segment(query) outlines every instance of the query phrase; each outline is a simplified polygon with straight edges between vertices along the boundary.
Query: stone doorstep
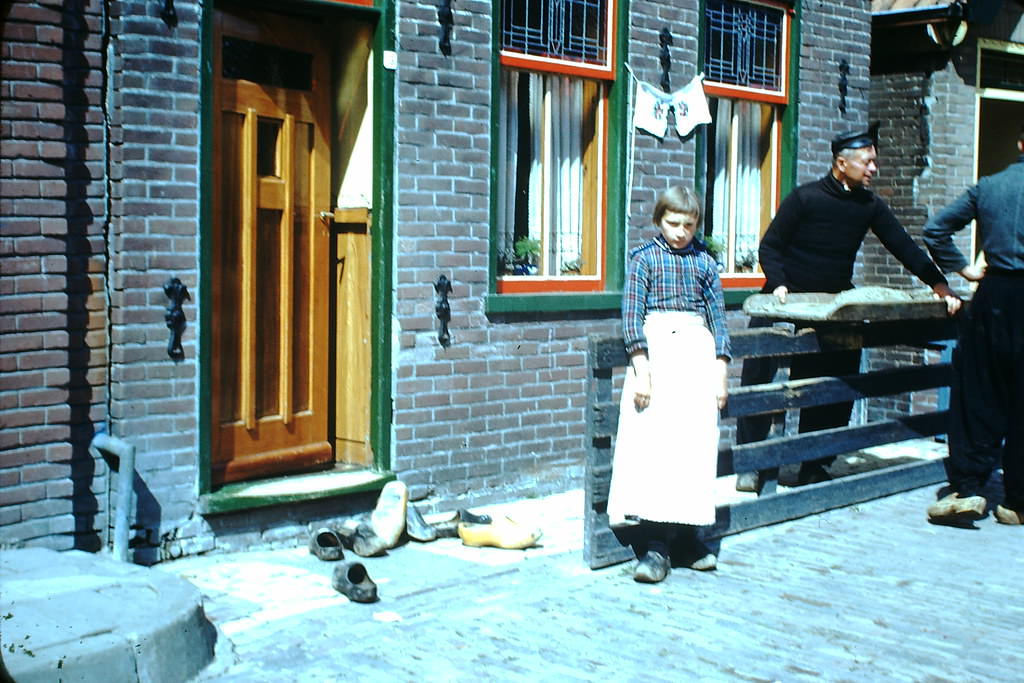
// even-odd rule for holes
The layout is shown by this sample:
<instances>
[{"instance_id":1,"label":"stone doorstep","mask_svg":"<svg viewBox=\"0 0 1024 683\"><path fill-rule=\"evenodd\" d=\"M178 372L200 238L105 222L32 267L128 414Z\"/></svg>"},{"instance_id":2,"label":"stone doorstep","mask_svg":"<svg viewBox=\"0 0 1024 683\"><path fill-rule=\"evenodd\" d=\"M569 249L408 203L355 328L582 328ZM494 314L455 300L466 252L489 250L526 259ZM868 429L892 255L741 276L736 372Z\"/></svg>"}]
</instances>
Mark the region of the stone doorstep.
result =
<instances>
[{"instance_id":1,"label":"stone doorstep","mask_svg":"<svg viewBox=\"0 0 1024 683\"><path fill-rule=\"evenodd\" d=\"M181 578L144 567L118 562L107 556L75 551L59 552L41 548L5 550L0 561L0 575L4 588L0 611L4 660L10 674L20 683L49 682L56 680L183 681L198 673L212 659L215 633L204 615L200 590Z\"/></svg>"}]
</instances>

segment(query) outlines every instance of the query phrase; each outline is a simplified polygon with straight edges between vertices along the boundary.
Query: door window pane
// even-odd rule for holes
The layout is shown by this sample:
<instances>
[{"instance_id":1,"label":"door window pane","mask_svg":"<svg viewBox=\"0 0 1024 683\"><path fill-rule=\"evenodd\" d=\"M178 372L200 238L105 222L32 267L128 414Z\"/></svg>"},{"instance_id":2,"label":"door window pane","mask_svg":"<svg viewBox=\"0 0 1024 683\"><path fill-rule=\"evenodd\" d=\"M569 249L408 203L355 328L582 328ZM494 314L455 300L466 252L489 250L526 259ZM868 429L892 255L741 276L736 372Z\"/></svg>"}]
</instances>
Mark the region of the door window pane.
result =
<instances>
[{"instance_id":1,"label":"door window pane","mask_svg":"<svg viewBox=\"0 0 1024 683\"><path fill-rule=\"evenodd\" d=\"M267 44L250 41L236 37L224 36L222 40L222 76L226 78L251 81L257 84L306 91L312 90L312 73L313 55Z\"/></svg>"}]
</instances>

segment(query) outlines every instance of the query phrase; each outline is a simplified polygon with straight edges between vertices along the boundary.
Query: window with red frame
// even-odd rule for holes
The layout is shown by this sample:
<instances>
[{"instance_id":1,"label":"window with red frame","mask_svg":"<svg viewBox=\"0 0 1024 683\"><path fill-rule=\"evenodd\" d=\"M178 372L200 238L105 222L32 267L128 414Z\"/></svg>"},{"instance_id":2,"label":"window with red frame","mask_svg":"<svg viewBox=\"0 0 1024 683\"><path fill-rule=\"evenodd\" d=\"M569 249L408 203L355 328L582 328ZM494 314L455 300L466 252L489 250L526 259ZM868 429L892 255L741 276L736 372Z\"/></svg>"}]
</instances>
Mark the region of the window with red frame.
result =
<instances>
[{"instance_id":1,"label":"window with red frame","mask_svg":"<svg viewBox=\"0 0 1024 683\"><path fill-rule=\"evenodd\" d=\"M706 215L705 232L722 265L724 285L757 286L763 281L758 265L758 246L778 204L780 191L782 114L788 101L788 64L791 12L787 5L777 2L746 0L706 0L703 26L705 91L709 96L713 121L708 130Z\"/></svg>"},{"instance_id":2,"label":"window with red frame","mask_svg":"<svg viewBox=\"0 0 1024 683\"><path fill-rule=\"evenodd\" d=\"M604 288L604 224L608 84L613 72L612 20L614 0L501 0L500 101L498 105L498 136L495 142L498 270L498 293L597 291Z\"/></svg>"}]
</instances>

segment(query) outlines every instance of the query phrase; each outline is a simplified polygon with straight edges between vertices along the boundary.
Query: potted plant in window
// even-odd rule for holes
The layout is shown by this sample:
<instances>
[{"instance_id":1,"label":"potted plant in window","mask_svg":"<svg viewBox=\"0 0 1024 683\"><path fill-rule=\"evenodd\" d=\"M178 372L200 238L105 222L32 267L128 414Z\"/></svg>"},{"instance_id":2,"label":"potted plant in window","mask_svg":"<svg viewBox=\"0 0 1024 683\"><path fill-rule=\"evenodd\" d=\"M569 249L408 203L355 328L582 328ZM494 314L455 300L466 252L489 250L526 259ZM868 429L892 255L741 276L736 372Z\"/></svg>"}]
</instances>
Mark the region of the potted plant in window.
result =
<instances>
[{"instance_id":1,"label":"potted plant in window","mask_svg":"<svg viewBox=\"0 0 1024 683\"><path fill-rule=\"evenodd\" d=\"M513 271L518 275L535 275L538 271L538 264L541 247L541 240L533 239L527 236L521 238L514 243L515 266Z\"/></svg>"},{"instance_id":2,"label":"potted plant in window","mask_svg":"<svg viewBox=\"0 0 1024 683\"><path fill-rule=\"evenodd\" d=\"M723 258L725 255L725 244L715 236L710 234L705 234L702 238L703 243L718 265L719 272L723 272L724 268Z\"/></svg>"}]
</instances>

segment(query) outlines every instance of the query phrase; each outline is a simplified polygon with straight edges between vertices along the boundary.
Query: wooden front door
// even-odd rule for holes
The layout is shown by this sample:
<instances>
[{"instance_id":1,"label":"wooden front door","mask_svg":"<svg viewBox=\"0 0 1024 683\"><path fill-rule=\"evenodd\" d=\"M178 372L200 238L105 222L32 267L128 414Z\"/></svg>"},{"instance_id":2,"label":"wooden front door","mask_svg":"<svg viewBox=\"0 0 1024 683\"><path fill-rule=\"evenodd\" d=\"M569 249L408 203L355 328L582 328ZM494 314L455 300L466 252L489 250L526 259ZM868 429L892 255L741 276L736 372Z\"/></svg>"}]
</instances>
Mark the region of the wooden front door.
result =
<instances>
[{"instance_id":1,"label":"wooden front door","mask_svg":"<svg viewBox=\"0 0 1024 683\"><path fill-rule=\"evenodd\" d=\"M264 13L225 10L217 12L215 36L215 197L212 254L213 331L212 454L213 482L219 483L319 467L335 460L329 433L329 371L332 351L329 304L331 299L330 253L331 177L330 140L330 54L323 24Z\"/></svg>"}]
</instances>

